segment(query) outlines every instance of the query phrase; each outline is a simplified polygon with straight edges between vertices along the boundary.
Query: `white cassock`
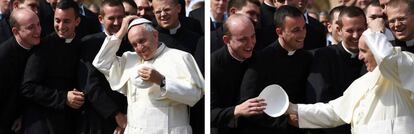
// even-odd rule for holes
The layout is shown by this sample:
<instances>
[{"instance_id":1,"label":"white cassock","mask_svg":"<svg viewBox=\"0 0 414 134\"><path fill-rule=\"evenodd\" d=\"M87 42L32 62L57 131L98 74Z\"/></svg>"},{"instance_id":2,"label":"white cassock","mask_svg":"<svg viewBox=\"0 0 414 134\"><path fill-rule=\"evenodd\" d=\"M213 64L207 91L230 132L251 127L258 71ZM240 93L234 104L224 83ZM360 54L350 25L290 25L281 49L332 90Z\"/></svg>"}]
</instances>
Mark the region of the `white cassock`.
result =
<instances>
[{"instance_id":1,"label":"white cassock","mask_svg":"<svg viewBox=\"0 0 414 134\"><path fill-rule=\"evenodd\" d=\"M387 40L386 36L380 33L373 32L368 29L362 34L365 36L368 46L372 52L378 65L374 70L360 77L351 84L342 96L325 104L324 103L308 104L298 104L299 128L326 128L338 126L346 123L351 124L353 134L413 134L414 120L414 54L407 52L402 52L399 47L393 48Z\"/></svg>"},{"instance_id":2,"label":"white cassock","mask_svg":"<svg viewBox=\"0 0 414 134\"><path fill-rule=\"evenodd\" d=\"M93 64L99 71L103 73L109 82L112 89L126 95L128 100L128 111L127 115L128 121L125 133L130 134L191 134L192 132L189 122L189 118L187 106L192 106L202 97L204 81L193 57L188 53L179 50L168 48L162 42L156 52L155 57L150 60L144 61L134 52L125 52L121 57L117 57L116 53L120 46L121 40L114 36L108 36L105 40L101 49L94 59ZM138 75L138 69L144 66L153 68L165 76L166 83L165 88L160 88L160 85L142 80Z\"/></svg>"}]
</instances>

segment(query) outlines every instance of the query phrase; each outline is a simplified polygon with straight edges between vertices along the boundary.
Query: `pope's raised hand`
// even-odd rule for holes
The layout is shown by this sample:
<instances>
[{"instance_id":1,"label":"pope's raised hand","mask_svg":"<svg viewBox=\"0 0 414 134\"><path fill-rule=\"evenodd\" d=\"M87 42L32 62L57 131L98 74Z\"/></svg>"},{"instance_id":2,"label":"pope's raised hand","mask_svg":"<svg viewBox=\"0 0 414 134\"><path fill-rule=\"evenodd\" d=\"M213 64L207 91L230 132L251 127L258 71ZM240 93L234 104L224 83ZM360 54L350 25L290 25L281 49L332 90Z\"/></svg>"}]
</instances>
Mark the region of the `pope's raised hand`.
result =
<instances>
[{"instance_id":1,"label":"pope's raised hand","mask_svg":"<svg viewBox=\"0 0 414 134\"><path fill-rule=\"evenodd\" d=\"M120 29L116 34L115 36L119 39L121 39L127 34L128 30L129 23L134 19L138 18L138 16L134 15L129 15L125 17L124 17L122 21L122 24Z\"/></svg>"}]
</instances>

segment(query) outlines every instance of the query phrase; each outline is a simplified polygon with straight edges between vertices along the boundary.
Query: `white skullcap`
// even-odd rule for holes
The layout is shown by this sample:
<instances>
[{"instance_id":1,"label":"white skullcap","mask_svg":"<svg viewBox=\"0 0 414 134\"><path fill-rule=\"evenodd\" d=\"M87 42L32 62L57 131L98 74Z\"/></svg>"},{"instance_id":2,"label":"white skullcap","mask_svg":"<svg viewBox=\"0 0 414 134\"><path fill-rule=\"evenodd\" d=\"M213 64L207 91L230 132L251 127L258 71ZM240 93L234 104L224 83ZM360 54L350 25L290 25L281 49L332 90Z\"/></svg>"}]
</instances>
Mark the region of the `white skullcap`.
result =
<instances>
[{"instance_id":1,"label":"white skullcap","mask_svg":"<svg viewBox=\"0 0 414 134\"><path fill-rule=\"evenodd\" d=\"M146 19L142 18L136 18L138 19L134 19L130 24L129 23L128 30L132 27L136 25L140 25L146 23L148 24L152 24L152 22Z\"/></svg>"}]
</instances>

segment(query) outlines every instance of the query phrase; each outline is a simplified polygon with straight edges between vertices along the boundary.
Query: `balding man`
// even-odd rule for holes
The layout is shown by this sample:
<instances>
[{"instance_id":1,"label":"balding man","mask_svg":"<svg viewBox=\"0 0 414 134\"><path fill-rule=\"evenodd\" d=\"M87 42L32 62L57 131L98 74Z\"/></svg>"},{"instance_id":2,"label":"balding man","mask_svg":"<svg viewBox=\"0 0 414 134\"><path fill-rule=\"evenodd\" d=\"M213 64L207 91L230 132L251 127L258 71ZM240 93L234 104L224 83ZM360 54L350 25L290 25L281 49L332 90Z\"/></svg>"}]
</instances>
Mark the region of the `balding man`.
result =
<instances>
[{"instance_id":1,"label":"balding man","mask_svg":"<svg viewBox=\"0 0 414 134\"><path fill-rule=\"evenodd\" d=\"M79 54L80 40L76 38L75 29L80 22L78 5L74 2L69 0L60 1L56 6L55 15L55 28L56 32L42 39L42 44L36 47L28 60L21 89L21 94L27 101L27 106L24 112L23 121L25 128L25 133L36 134L42 134L46 133L53 134L72 134L75 132L76 118L79 113L78 109L84 104L84 93L77 89L76 68L79 63Z\"/></svg>"},{"instance_id":2,"label":"balding man","mask_svg":"<svg viewBox=\"0 0 414 134\"><path fill-rule=\"evenodd\" d=\"M237 134L241 131L237 128L238 124L238 118L242 116L250 116L263 113L265 103L263 99L250 99L240 104L238 103L241 83L244 74L251 60L256 40L255 32L253 24L249 18L240 14L236 14L230 16L226 21L224 25L225 33L222 37L226 46L214 52L211 57L211 68L212 66L211 77L212 82L211 89L211 132L214 134ZM244 40L246 41L239 41Z\"/></svg>"},{"instance_id":3,"label":"balding man","mask_svg":"<svg viewBox=\"0 0 414 134\"><path fill-rule=\"evenodd\" d=\"M40 44L40 34L41 30L38 17L34 12L28 9L20 8L16 8L11 14L10 19L13 35L13 37L9 39L5 42L0 45L0 64L5 66L1 66L0 73L0 100L0 106L2 109L0 112L0 133L5 134L12 134L12 123L21 115L22 105L22 99L19 94L20 88L22 81L27 59L28 59L30 49L34 46Z\"/></svg>"},{"instance_id":4,"label":"balding man","mask_svg":"<svg viewBox=\"0 0 414 134\"><path fill-rule=\"evenodd\" d=\"M30 9L37 14L38 13L39 1L40 0L15 0L14 2L13 0L12 6L14 9L19 8L26 8ZM13 36L11 29L11 27L8 21L10 21L9 20L8 16L4 16L7 18L1 20L0 23L0 43L4 42L5 41Z\"/></svg>"},{"instance_id":5,"label":"balding man","mask_svg":"<svg viewBox=\"0 0 414 134\"><path fill-rule=\"evenodd\" d=\"M191 134L191 128L189 124L188 106L192 106L203 96L204 81L193 57L188 53L178 50L166 47L164 43L158 42L158 33L152 26L150 21L142 18L134 19L128 27L129 22L138 16L127 16L123 21L121 28L115 35L106 37L101 49L95 58L93 64L99 71L103 73L108 80L112 90L118 91L127 96L128 102L128 124L124 133L131 134L135 134L139 133L148 134L156 134L160 133L171 134ZM114 55L119 47L121 40L128 32L128 41L130 42L136 52L126 52L120 57Z\"/></svg>"},{"instance_id":6,"label":"balding man","mask_svg":"<svg viewBox=\"0 0 414 134\"><path fill-rule=\"evenodd\" d=\"M306 79L309 73L309 69L312 57L310 53L302 49L304 45L304 41L306 33L305 22L303 15L296 7L288 6L282 6L275 12L275 21L276 27L275 31L278 36L278 40L259 51L255 60L248 68L243 77L240 94L240 102L243 102L247 100L258 96L265 87L272 84L278 84L282 86L290 97L288 99L297 102L305 102L306 96L305 92L306 84ZM241 133L249 134L254 133L266 134L275 133L290 133L301 134L305 131L291 127L293 126L288 125L286 116L282 116L274 118L264 114L256 116L252 116L244 118L240 118L240 120L245 120L244 125L239 127L244 130ZM244 52L252 51L249 49L243 49Z\"/></svg>"}]
</instances>

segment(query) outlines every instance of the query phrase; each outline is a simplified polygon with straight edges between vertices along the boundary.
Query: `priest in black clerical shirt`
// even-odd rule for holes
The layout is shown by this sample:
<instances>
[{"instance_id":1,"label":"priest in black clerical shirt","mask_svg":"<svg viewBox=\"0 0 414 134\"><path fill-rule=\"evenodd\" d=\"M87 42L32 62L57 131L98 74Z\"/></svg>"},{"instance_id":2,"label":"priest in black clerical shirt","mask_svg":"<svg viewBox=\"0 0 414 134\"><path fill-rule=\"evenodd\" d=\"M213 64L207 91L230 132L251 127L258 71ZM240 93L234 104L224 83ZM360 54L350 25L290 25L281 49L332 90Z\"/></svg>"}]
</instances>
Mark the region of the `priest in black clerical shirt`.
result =
<instances>
[{"instance_id":1,"label":"priest in black clerical shirt","mask_svg":"<svg viewBox=\"0 0 414 134\"><path fill-rule=\"evenodd\" d=\"M185 51L191 53L193 56L196 49L197 42L201 36L197 33L192 31L188 27L188 25L184 25L184 23L180 23L179 14L181 8L177 0L155 0L152 2L155 17L157 21L158 25L156 28L159 32L159 41L165 43L169 47Z\"/></svg>"},{"instance_id":2,"label":"priest in black clerical shirt","mask_svg":"<svg viewBox=\"0 0 414 134\"><path fill-rule=\"evenodd\" d=\"M92 62L99 51L106 37L115 34L121 27L122 21L125 16L125 13L122 1L116 0L104 0L101 4L101 11L99 17L101 23L105 31L98 33L85 36L81 41L82 43L80 55L81 63L78 70L78 84L80 89L87 95L85 99L87 100L82 110L81 119L82 124L80 130L84 134L110 134L114 132L114 130L121 130L123 126L121 119L125 119L127 104L126 97L118 92L112 91L104 75L97 70L92 64ZM121 56L126 51L133 51L132 47L128 42L125 37L116 55Z\"/></svg>"},{"instance_id":3,"label":"priest in black clerical shirt","mask_svg":"<svg viewBox=\"0 0 414 134\"><path fill-rule=\"evenodd\" d=\"M338 30L342 41L337 45L321 48L315 51L311 72L308 78L307 95L307 103L311 103L322 102L326 103L343 95L343 93L354 80L362 76L361 72L366 72L363 66L363 61L358 60L358 40L367 27L366 18L362 9L355 7L344 7L339 15ZM310 133L315 134L323 133L328 134L351 134L350 125L343 125L335 128L310 130Z\"/></svg>"},{"instance_id":4,"label":"priest in black clerical shirt","mask_svg":"<svg viewBox=\"0 0 414 134\"><path fill-rule=\"evenodd\" d=\"M289 97L289 101L294 102L305 102L305 97L306 79L309 73L309 69L311 62L312 55L308 52L302 49L304 45L304 39L306 34L305 21L301 12L297 8L290 6L281 6L275 14L275 19L276 31L278 35L278 39L277 41L258 52L257 56L254 61L247 70L245 74L241 85L240 102L244 101L251 98L257 97L266 86L273 84L278 84L285 90ZM286 115L283 115L279 117L273 118L265 114L261 114L261 115L238 119L244 122L243 124L241 133L252 134L250 133L270 134L279 133L286 134L290 133L299 134L305 133L305 131L288 124L288 119Z\"/></svg>"},{"instance_id":5,"label":"priest in black clerical shirt","mask_svg":"<svg viewBox=\"0 0 414 134\"><path fill-rule=\"evenodd\" d=\"M223 36L226 46L221 48L213 53L211 57L211 99L211 130L212 134L236 134L240 133L240 129L237 127L240 122L236 121L241 116L250 116L262 113L264 108L264 101L256 98L248 100L241 104L238 103L241 83L244 74L252 58L254 45L255 47L256 39L254 35L254 27L251 21L245 16L238 14L230 16L223 27L228 32ZM241 38L244 42L237 41ZM257 106L253 104L260 104Z\"/></svg>"},{"instance_id":6,"label":"priest in black clerical shirt","mask_svg":"<svg viewBox=\"0 0 414 134\"><path fill-rule=\"evenodd\" d=\"M77 128L77 123L76 118L79 114L78 109L82 107L84 102L84 93L78 90L76 82L77 67L79 62L79 56L80 40L76 38L75 27L80 23L78 6L75 2L68 0L58 2L55 12L54 20L55 26L55 33L48 36L43 39L38 47L33 48L33 52L28 59L23 81L21 92L26 101L26 107L23 116L23 120L24 132L28 134L73 134Z\"/></svg>"},{"instance_id":7,"label":"priest in black clerical shirt","mask_svg":"<svg viewBox=\"0 0 414 134\"><path fill-rule=\"evenodd\" d=\"M22 98L20 95L20 88L22 81L27 59L28 59L30 53L30 49L34 46L40 44L40 37L41 29L39 25L39 19L36 14L32 11L28 9L15 9L11 14L10 18L13 23L11 25L13 33L13 37L10 38L6 41L0 45L0 63L1 67L0 72L0 106L2 110L0 110L0 134L10 134L14 133L12 129L12 125L22 113L23 108ZM29 30L28 27L33 27Z\"/></svg>"}]
</instances>

